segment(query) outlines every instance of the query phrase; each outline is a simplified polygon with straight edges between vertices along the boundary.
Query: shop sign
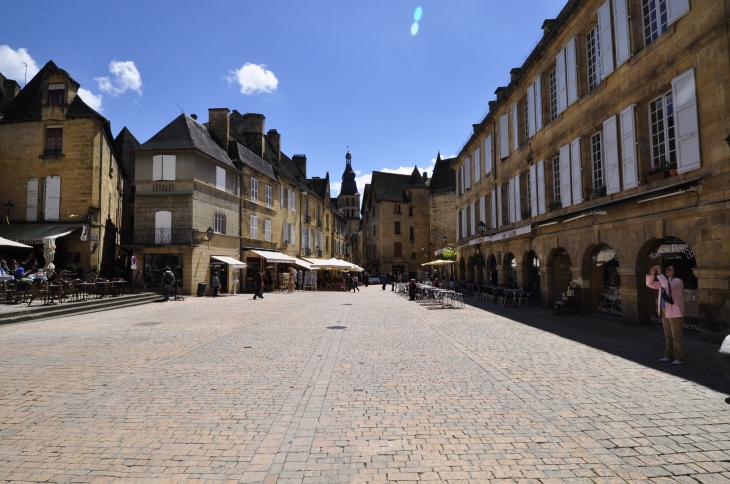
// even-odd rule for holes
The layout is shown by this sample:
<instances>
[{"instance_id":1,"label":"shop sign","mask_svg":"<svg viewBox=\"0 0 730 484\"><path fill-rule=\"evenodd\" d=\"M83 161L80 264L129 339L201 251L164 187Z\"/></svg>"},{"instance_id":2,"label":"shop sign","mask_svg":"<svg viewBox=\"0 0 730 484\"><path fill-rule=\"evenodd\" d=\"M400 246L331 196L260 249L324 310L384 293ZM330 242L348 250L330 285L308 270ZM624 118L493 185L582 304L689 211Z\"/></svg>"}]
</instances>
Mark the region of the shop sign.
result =
<instances>
[{"instance_id":1,"label":"shop sign","mask_svg":"<svg viewBox=\"0 0 730 484\"><path fill-rule=\"evenodd\" d=\"M131 259L131 267L129 267L133 270L137 269L137 260L136 256L133 255Z\"/></svg>"},{"instance_id":2,"label":"shop sign","mask_svg":"<svg viewBox=\"0 0 730 484\"><path fill-rule=\"evenodd\" d=\"M526 225L521 227L495 234L489 237L484 237L483 240L485 242L493 242L502 240L526 234L531 233L531 225Z\"/></svg>"},{"instance_id":3,"label":"shop sign","mask_svg":"<svg viewBox=\"0 0 730 484\"><path fill-rule=\"evenodd\" d=\"M89 225L83 225L82 227L82 231L81 235L80 240L85 242L86 241L88 240Z\"/></svg>"},{"instance_id":4,"label":"shop sign","mask_svg":"<svg viewBox=\"0 0 730 484\"><path fill-rule=\"evenodd\" d=\"M469 245L476 245L481 243L486 239L483 237L475 239L469 241Z\"/></svg>"},{"instance_id":5,"label":"shop sign","mask_svg":"<svg viewBox=\"0 0 730 484\"><path fill-rule=\"evenodd\" d=\"M682 255L689 259L694 259L694 254L689 248L687 244L680 243L678 244L664 244L660 246L657 250L649 255L650 259L653 260L660 256L667 255L680 256L676 259L682 258Z\"/></svg>"},{"instance_id":6,"label":"shop sign","mask_svg":"<svg viewBox=\"0 0 730 484\"><path fill-rule=\"evenodd\" d=\"M98 241L99 239L98 235L92 235L91 238L92 241Z\"/></svg>"}]
</instances>

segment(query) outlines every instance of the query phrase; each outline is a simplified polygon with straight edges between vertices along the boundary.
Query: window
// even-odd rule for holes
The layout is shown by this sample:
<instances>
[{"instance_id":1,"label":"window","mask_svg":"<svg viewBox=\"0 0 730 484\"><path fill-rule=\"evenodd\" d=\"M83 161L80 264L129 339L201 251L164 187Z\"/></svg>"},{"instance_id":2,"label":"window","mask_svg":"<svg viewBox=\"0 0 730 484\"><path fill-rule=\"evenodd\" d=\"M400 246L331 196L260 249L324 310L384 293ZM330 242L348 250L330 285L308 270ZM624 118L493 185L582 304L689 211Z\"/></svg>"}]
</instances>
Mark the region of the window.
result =
<instances>
[{"instance_id":1,"label":"window","mask_svg":"<svg viewBox=\"0 0 730 484\"><path fill-rule=\"evenodd\" d=\"M394 245L394 257L397 258L402 258L402 244L399 242L395 242Z\"/></svg>"},{"instance_id":2,"label":"window","mask_svg":"<svg viewBox=\"0 0 730 484\"><path fill-rule=\"evenodd\" d=\"M409 211L408 215L411 216L413 216L413 207L409 207Z\"/></svg>"},{"instance_id":3,"label":"window","mask_svg":"<svg viewBox=\"0 0 730 484\"><path fill-rule=\"evenodd\" d=\"M602 154L602 146L601 131L591 136L591 155L593 179L593 188L595 192L604 186Z\"/></svg>"},{"instance_id":4,"label":"window","mask_svg":"<svg viewBox=\"0 0 730 484\"><path fill-rule=\"evenodd\" d=\"M417 255L416 252L412 252L411 257L412 260L416 260Z\"/></svg>"},{"instance_id":5,"label":"window","mask_svg":"<svg viewBox=\"0 0 730 484\"><path fill-rule=\"evenodd\" d=\"M153 174L152 179L153 181L166 180L176 180L176 155L155 155L153 158Z\"/></svg>"},{"instance_id":6,"label":"window","mask_svg":"<svg viewBox=\"0 0 730 484\"><path fill-rule=\"evenodd\" d=\"M601 83L600 60L599 54L600 52L600 41L598 31L598 24L586 34L587 76L588 74L588 90L591 91L597 87Z\"/></svg>"},{"instance_id":7,"label":"window","mask_svg":"<svg viewBox=\"0 0 730 484\"><path fill-rule=\"evenodd\" d=\"M46 129L46 141L44 155L60 155L62 151L62 144L63 130L62 126L47 126Z\"/></svg>"},{"instance_id":8,"label":"window","mask_svg":"<svg viewBox=\"0 0 730 484\"><path fill-rule=\"evenodd\" d=\"M660 35L668 29L668 21L666 0L643 0L642 5L642 12L643 20L645 45L648 45Z\"/></svg>"},{"instance_id":9,"label":"window","mask_svg":"<svg viewBox=\"0 0 730 484\"><path fill-rule=\"evenodd\" d=\"M167 211L159 211L155 213L155 244L160 245L166 245L171 244L171 212Z\"/></svg>"},{"instance_id":10,"label":"window","mask_svg":"<svg viewBox=\"0 0 730 484\"><path fill-rule=\"evenodd\" d=\"M267 185L265 185L265 204L266 208L270 208L272 207L273 199L273 190L271 186Z\"/></svg>"},{"instance_id":11,"label":"window","mask_svg":"<svg viewBox=\"0 0 730 484\"><path fill-rule=\"evenodd\" d=\"M652 166L663 165L670 163L676 163L677 159L676 154L673 105L672 92L670 91L651 102L649 108L652 154Z\"/></svg>"},{"instance_id":12,"label":"window","mask_svg":"<svg viewBox=\"0 0 730 484\"><path fill-rule=\"evenodd\" d=\"M526 195L525 204L521 205L525 207L523 210L524 212L529 213L530 216L538 214L532 214L532 209L531 202L532 198L531 185L531 170L528 169L525 176L526 184L525 186L526 190Z\"/></svg>"},{"instance_id":13,"label":"window","mask_svg":"<svg viewBox=\"0 0 730 484\"><path fill-rule=\"evenodd\" d=\"M549 74L549 85L550 107L550 117L551 121L557 118L558 113L557 92L557 80L556 71L554 68Z\"/></svg>"},{"instance_id":14,"label":"window","mask_svg":"<svg viewBox=\"0 0 730 484\"><path fill-rule=\"evenodd\" d=\"M254 239L258 238L258 217L255 215L251 215L250 218L250 237Z\"/></svg>"},{"instance_id":15,"label":"window","mask_svg":"<svg viewBox=\"0 0 730 484\"><path fill-rule=\"evenodd\" d=\"M345 198L345 206L349 206L348 207L350 206L350 200L349 198Z\"/></svg>"},{"instance_id":16,"label":"window","mask_svg":"<svg viewBox=\"0 0 730 484\"><path fill-rule=\"evenodd\" d=\"M214 216L214 232L218 234L226 234L226 219L224 214L220 214L216 213Z\"/></svg>"},{"instance_id":17,"label":"window","mask_svg":"<svg viewBox=\"0 0 730 484\"><path fill-rule=\"evenodd\" d=\"M397 214L401 214L401 205L399 204L394 204L394 213Z\"/></svg>"},{"instance_id":18,"label":"window","mask_svg":"<svg viewBox=\"0 0 730 484\"><path fill-rule=\"evenodd\" d=\"M414 227L410 227L409 238L410 240L414 240Z\"/></svg>"},{"instance_id":19,"label":"window","mask_svg":"<svg viewBox=\"0 0 730 484\"><path fill-rule=\"evenodd\" d=\"M560 165L560 158L561 157L557 156L552 159L553 177L554 203L561 203Z\"/></svg>"},{"instance_id":20,"label":"window","mask_svg":"<svg viewBox=\"0 0 730 484\"><path fill-rule=\"evenodd\" d=\"M50 84L48 88L48 105L64 105L65 95L65 84Z\"/></svg>"},{"instance_id":21,"label":"window","mask_svg":"<svg viewBox=\"0 0 730 484\"><path fill-rule=\"evenodd\" d=\"M238 177L235 175L233 175L232 178L232 192L234 195L238 195Z\"/></svg>"},{"instance_id":22,"label":"window","mask_svg":"<svg viewBox=\"0 0 730 484\"><path fill-rule=\"evenodd\" d=\"M264 220L265 241L270 242L271 242L271 220L268 219Z\"/></svg>"},{"instance_id":23,"label":"window","mask_svg":"<svg viewBox=\"0 0 730 484\"><path fill-rule=\"evenodd\" d=\"M292 212L296 212L296 194L293 190L289 190L289 207Z\"/></svg>"},{"instance_id":24,"label":"window","mask_svg":"<svg viewBox=\"0 0 730 484\"><path fill-rule=\"evenodd\" d=\"M258 201L258 181L257 179L252 177L251 180L251 187L250 200L253 202L257 203Z\"/></svg>"},{"instance_id":25,"label":"window","mask_svg":"<svg viewBox=\"0 0 730 484\"><path fill-rule=\"evenodd\" d=\"M394 233L397 235L401 234L401 228L400 221L395 221L394 224Z\"/></svg>"},{"instance_id":26,"label":"window","mask_svg":"<svg viewBox=\"0 0 730 484\"><path fill-rule=\"evenodd\" d=\"M226 184L226 172L224 168L220 167L216 167L216 188L220 190L224 190L225 192Z\"/></svg>"}]
</instances>

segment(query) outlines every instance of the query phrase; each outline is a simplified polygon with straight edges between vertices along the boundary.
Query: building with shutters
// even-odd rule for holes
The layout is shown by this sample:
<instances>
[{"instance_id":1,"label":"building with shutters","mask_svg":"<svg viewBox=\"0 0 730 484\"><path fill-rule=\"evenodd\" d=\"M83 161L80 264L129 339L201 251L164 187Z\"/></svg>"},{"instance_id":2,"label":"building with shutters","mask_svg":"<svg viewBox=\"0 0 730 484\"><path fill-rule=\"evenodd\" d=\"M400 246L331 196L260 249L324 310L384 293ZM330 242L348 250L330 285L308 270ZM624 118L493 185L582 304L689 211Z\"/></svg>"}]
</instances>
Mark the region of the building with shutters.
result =
<instances>
[{"instance_id":1,"label":"building with shutters","mask_svg":"<svg viewBox=\"0 0 730 484\"><path fill-rule=\"evenodd\" d=\"M113 276L118 258L119 231L122 219L122 197L126 174L120 162L108 120L88 106L78 95L80 84L50 60L23 88L1 76L3 91L0 115L0 190L6 218L0 228L0 236L32 245L36 259L45 264L42 246L45 239L55 239L56 249L53 262L57 270L76 271L83 275L98 265L103 276ZM4 256L16 258L14 251L4 250Z\"/></svg>"},{"instance_id":2,"label":"building with shutters","mask_svg":"<svg viewBox=\"0 0 730 484\"><path fill-rule=\"evenodd\" d=\"M631 324L656 324L656 292L646 288L644 277L651 265L674 265L685 286L686 326L712 338L730 333L730 253L727 200L730 116L728 98L730 74L726 1L698 0L570 0L556 19L544 21L542 39L520 68L512 69L510 85L498 88L485 118L473 127L473 133L452 165L457 181L456 218L452 223L458 238L458 278L467 281L498 283L526 289L547 306L562 299L571 281L581 288L579 300L584 312Z\"/></svg>"}]
</instances>

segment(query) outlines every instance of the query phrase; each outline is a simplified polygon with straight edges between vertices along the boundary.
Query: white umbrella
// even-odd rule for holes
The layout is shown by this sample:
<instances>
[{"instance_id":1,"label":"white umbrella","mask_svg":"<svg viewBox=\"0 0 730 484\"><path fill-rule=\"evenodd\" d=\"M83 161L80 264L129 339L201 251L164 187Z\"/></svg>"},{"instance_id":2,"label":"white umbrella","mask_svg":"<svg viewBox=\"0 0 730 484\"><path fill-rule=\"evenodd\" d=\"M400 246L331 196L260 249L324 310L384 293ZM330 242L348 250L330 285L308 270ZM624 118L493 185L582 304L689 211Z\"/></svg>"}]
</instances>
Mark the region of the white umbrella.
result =
<instances>
[{"instance_id":1,"label":"white umbrella","mask_svg":"<svg viewBox=\"0 0 730 484\"><path fill-rule=\"evenodd\" d=\"M32 248L31 246L24 244L0 237L0 246L20 247L21 248Z\"/></svg>"}]
</instances>

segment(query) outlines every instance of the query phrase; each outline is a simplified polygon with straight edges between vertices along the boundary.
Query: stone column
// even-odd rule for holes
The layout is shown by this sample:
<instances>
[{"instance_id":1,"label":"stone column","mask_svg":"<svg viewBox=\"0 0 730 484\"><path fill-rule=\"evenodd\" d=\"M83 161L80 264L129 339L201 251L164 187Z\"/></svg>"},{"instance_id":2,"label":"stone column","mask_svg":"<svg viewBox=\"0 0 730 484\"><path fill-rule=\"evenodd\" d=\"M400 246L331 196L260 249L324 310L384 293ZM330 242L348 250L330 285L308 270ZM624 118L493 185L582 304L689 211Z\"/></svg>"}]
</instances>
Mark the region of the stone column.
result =
<instances>
[{"instance_id":1,"label":"stone column","mask_svg":"<svg viewBox=\"0 0 730 484\"><path fill-rule=\"evenodd\" d=\"M637 326L640 324L650 324L648 311L644 311L639 308L646 305L639 304L639 297L638 284L645 284L645 280L639 275L645 272L644 268L638 269L634 267L619 267L617 269L620 279L622 322L628 325Z\"/></svg>"},{"instance_id":2,"label":"stone column","mask_svg":"<svg viewBox=\"0 0 730 484\"><path fill-rule=\"evenodd\" d=\"M550 301L554 302L555 300L553 278L554 280L553 272L553 268L544 265L539 268L540 274L541 307L551 307Z\"/></svg>"}]
</instances>

